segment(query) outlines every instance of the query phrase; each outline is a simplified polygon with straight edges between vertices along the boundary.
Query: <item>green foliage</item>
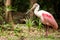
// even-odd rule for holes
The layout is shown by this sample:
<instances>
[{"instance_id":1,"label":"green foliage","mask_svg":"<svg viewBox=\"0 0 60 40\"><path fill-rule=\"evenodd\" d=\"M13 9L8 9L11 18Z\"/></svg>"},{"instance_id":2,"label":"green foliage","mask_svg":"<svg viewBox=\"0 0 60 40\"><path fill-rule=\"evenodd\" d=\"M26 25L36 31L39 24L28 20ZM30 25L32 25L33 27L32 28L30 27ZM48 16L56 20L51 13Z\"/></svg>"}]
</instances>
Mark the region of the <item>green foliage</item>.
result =
<instances>
[{"instance_id":1,"label":"green foliage","mask_svg":"<svg viewBox=\"0 0 60 40\"><path fill-rule=\"evenodd\" d=\"M0 25L0 33L2 31L2 27Z\"/></svg>"},{"instance_id":2,"label":"green foliage","mask_svg":"<svg viewBox=\"0 0 60 40\"><path fill-rule=\"evenodd\" d=\"M10 5L11 6L6 6L5 10L6 8L6 11L17 11L17 9L13 7Z\"/></svg>"},{"instance_id":3,"label":"green foliage","mask_svg":"<svg viewBox=\"0 0 60 40\"><path fill-rule=\"evenodd\" d=\"M3 21L3 17L1 15L0 17L0 21Z\"/></svg>"},{"instance_id":4,"label":"green foliage","mask_svg":"<svg viewBox=\"0 0 60 40\"><path fill-rule=\"evenodd\" d=\"M4 17L0 16L0 24L3 24L4 19L2 18Z\"/></svg>"},{"instance_id":5,"label":"green foliage","mask_svg":"<svg viewBox=\"0 0 60 40\"><path fill-rule=\"evenodd\" d=\"M43 25L42 24L40 20L39 20L38 25L38 27L37 27L39 31L41 29Z\"/></svg>"},{"instance_id":6,"label":"green foliage","mask_svg":"<svg viewBox=\"0 0 60 40\"><path fill-rule=\"evenodd\" d=\"M4 9L3 0L0 0L0 24L2 24L4 20Z\"/></svg>"},{"instance_id":7,"label":"green foliage","mask_svg":"<svg viewBox=\"0 0 60 40\"><path fill-rule=\"evenodd\" d=\"M12 25L10 24L5 24L2 26L6 29L4 30L11 30L12 29Z\"/></svg>"},{"instance_id":8,"label":"green foliage","mask_svg":"<svg viewBox=\"0 0 60 40\"><path fill-rule=\"evenodd\" d=\"M43 26L41 22L40 18L36 17L33 18L35 19L33 19L37 26L37 29L40 30Z\"/></svg>"},{"instance_id":9,"label":"green foliage","mask_svg":"<svg viewBox=\"0 0 60 40\"><path fill-rule=\"evenodd\" d=\"M29 29L30 31L30 29L33 25L34 21L33 21L30 19L26 19L26 24Z\"/></svg>"},{"instance_id":10,"label":"green foliage","mask_svg":"<svg viewBox=\"0 0 60 40\"><path fill-rule=\"evenodd\" d=\"M31 19L27 19L29 20L26 20L26 24L29 28L32 27L34 21L31 20Z\"/></svg>"},{"instance_id":11,"label":"green foliage","mask_svg":"<svg viewBox=\"0 0 60 40\"><path fill-rule=\"evenodd\" d=\"M3 16L4 14L3 15L4 11L3 7L0 7L0 15Z\"/></svg>"},{"instance_id":12,"label":"green foliage","mask_svg":"<svg viewBox=\"0 0 60 40\"><path fill-rule=\"evenodd\" d=\"M12 11L12 6L6 6L6 11Z\"/></svg>"},{"instance_id":13,"label":"green foliage","mask_svg":"<svg viewBox=\"0 0 60 40\"><path fill-rule=\"evenodd\" d=\"M14 29L15 34L17 32L18 32L22 31L19 24L17 24Z\"/></svg>"},{"instance_id":14,"label":"green foliage","mask_svg":"<svg viewBox=\"0 0 60 40\"><path fill-rule=\"evenodd\" d=\"M19 33L23 31L22 30L20 27L20 24L18 24L14 26L14 30L15 36L19 36L18 32Z\"/></svg>"},{"instance_id":15,"label":"green foliage","mask_svg":"<svg viewBox=\"0 0 60 40\"><path fill-rule=\"evenodd\" d=\"M3 10L1 6L0 8L0 12Z\"/></svg>"}]
</instances>

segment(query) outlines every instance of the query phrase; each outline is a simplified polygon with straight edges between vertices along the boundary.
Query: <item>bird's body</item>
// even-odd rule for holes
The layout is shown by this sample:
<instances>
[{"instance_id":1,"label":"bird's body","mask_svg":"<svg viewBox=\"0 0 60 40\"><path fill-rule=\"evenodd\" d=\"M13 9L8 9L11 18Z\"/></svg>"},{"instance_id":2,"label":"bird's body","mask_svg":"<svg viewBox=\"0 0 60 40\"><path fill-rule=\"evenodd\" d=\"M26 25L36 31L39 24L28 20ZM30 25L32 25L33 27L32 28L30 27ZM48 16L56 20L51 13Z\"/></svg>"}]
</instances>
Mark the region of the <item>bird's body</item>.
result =
<instances>
[{"instance_id":1,"label":"bird's body","mask_svg":"<svg viewBox=\"0 0 60 40\"><path fill-rule=\"evenodd\" d=\"M48 29L49 26L51 26L55 29L58 29L58 25L53 16L53 15L48 12L43 10L39 10L39 6L40 7L36 2L31 9L34 9L34 14L38 17L39 17L42 23L46 25L47 25L47 29ZM48 35L47 31L49 30L47 30L46 31L46 35Z\"/></svg>"},{"instance_id":2,"label":"bird's body","mask_svg":"<svg viewBox=\"0 0 60 40\"><path fill-rule=\"evenodd\" d=\"M46 25L51 26L55 29L59 28L58 27L58 25L54 18L49 12L42 10L41 10L36 13L35 14L36 16L40 18L41 22Z\"/></svg>"}]
</instances>

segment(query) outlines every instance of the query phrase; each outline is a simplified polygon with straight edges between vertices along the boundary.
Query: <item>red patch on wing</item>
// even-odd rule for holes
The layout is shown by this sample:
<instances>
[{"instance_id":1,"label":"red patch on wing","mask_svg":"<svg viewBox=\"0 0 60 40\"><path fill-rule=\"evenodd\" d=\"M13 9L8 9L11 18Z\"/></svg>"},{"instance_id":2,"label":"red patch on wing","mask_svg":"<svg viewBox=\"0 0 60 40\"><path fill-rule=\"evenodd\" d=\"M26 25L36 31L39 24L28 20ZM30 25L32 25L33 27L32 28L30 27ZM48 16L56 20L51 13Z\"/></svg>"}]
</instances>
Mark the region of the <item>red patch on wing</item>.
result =
<instances>
[{"instance_id":1,"label":"red patch on wing","mask_svg":"<svg viewBox=\"0 0 60 40\"><path fill-rule=\"evenodd\" d=\"M47 14L44 14L43 12L42 16L46 17L51 18L51 16Z\"/></svg>"}]
</instances>

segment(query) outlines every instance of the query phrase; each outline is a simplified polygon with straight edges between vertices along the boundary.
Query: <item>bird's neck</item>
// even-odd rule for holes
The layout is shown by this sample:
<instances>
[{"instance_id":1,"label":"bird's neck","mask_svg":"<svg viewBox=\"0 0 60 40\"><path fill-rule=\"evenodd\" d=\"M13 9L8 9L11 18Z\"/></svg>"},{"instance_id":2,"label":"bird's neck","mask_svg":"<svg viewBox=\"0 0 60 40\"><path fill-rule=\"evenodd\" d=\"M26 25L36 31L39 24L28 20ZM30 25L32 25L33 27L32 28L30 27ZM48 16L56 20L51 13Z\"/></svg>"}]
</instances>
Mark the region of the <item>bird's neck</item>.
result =
<instances>
[{"instance_id":1,"label":"bird's neck","mask_svg":"<svg viewBox=\"0 0 60 40\"><path fill-rule=\"evenodd\" d=\"M34 13L36 14L39 10L39 5L35 8Z\"/></svg>"}]
</instances>

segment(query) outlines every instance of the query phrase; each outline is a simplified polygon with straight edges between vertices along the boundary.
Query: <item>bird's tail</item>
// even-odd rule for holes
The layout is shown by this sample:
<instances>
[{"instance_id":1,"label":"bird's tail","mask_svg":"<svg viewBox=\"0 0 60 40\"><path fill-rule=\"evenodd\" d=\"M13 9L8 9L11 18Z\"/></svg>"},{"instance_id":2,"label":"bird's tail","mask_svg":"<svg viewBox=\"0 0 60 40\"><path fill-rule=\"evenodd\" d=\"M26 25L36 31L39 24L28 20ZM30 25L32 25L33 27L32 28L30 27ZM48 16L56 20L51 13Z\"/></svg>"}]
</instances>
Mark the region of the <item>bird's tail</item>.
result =
<instances>
[{"instance_id":1,"label":"bird's tail","mask_svg":"<svg viewBox=\"0 0 60 40\"><path fill-rule=\"evenodd\" d=\"M54 29L58 30L56 29L58 29L58 25L56 21L55 21L54 25Z\"/></svg>"}]
</instances>

